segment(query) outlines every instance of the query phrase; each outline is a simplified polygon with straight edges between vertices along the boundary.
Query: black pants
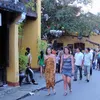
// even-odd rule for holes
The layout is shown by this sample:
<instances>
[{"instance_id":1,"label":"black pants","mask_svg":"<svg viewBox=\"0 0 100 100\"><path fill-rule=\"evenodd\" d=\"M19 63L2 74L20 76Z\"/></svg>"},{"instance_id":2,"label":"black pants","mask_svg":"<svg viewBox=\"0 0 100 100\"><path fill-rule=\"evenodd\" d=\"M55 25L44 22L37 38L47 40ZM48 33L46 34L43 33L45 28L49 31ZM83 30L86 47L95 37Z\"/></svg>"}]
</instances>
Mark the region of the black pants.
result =
<instances>
[{"instance_id":1,"label":"black pants","mask_svg":"<svg viewBox=\"0 0 100 100\"><path fill-rule=\"evenodd\" d=\"M29 83L30 83L29 78L30 76L30 78L32 83L36 82L35 81L31 76L30 73L28 78L28 74L26 77L26 82Z\"/></svg>"},{"instance_id":2,"label":"black pants","mask_svg":"<svg viewBox=\"0 0 100 100\"><path fill-rule=\"evenodd\" d=\"M92 75L92 66L90 69L90 75Z\"/></svg>"},{"instance_id":3,"label":"black pants","mask_svg":"<svg viewBox=\"0 0 100 100\"><path fill-rule=\"evenodd\" d=\"M75 71L74 78L77 79L77 74L79 69L80 76L80 79L82 79L82 67L80 66L75 65Z\"/></svg>"},{"instance_id":4,"label":"black pants","mask_svg":"<svg viewBox=\"0 0 100 100\"><path fill-rule=\"evenodd\" d=\"M100 59L99 57L98 62L97 60L99 71L100 69Z\"/></svg>"},{"instance_id":5,"label":"black pants","mask_svg":"<svg viewBox=\"0 0 100 100\"><path fill-rule=\"evenodd\" d=\"M57 72L60 73L60 64L58 62L56 65Z\"/></svg>"},{"instance_id":6,"label":"black pants","mask_svg":"<svg viewBox=\"0 0 100 100\"><path fill-rule=\"evenodd\" d=\"M23 79L27 77L23 75L19 75L19 85L21 86Z\"/></svg>"},{"instance_id":7,"label":"black pants","mask_svg":"<svg viewBox=\"0 0 100 100\"><path fill-rule=\"evenodd\" d=\"M26 76L26 82L30 82L29 81L28 75L29 76L33 84L35 82L32 70L29 69L31 68L27 68L26 71L27 78Z\"/></svg>"}]
</instances>

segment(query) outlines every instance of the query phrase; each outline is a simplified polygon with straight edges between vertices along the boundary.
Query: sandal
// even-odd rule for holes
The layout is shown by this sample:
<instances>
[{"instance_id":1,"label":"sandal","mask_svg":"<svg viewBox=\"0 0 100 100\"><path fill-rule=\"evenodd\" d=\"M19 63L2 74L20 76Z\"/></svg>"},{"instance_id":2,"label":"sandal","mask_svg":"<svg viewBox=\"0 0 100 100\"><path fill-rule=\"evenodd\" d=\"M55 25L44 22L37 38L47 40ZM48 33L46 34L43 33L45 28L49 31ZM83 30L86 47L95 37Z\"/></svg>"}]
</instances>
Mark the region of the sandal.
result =
<instances>
[{"instance_id":1,"label":"sandal","mask_svg":"<svg viewBox=\"0 0 100 100\"><path fill-rule=\"evenodd\" d=\"M72 92L72 89L69 89L70 92Z\"/></svg>"},{"instance_id":2,"label":"sandal","mask_svg":"<svg viewBox=\"0 0 100 100\"><path fill-rule=\"evenodd\" d=\"M50 96L50 94L48 94L45 96Z\"/></svg>"},{"instance_id":3,"label":"sandal","mask_svg":"<svg viewBox=\"0 0 100 100\"><path fill-rule=\"evenodd\" d=\"M56 95L56 92L54 92L54 95Z\"/></svg>"},{"instance_id":4,"label":"sandal","mask_svg":"<svg viewBox=\"0 0 100 100\"><path fill-rule=\"evenodd\" d=\"M66 93L65 91L64 96L67 96L67 92Z\"/></svg>"}]
</instances>

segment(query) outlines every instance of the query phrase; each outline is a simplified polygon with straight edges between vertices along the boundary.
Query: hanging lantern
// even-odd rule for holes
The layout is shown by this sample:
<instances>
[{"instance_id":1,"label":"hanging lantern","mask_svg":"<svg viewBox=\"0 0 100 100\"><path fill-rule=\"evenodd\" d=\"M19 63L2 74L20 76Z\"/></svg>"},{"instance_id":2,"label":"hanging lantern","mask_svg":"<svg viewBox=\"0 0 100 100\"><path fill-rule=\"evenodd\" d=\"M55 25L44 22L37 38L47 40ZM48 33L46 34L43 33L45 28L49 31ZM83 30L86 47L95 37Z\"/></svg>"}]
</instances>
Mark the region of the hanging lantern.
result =
<instances>
[{"instance_id":1,"label":"hanging lantern","mask_svg":"<svg viewBox=\"0 0 100 100\"><path fill-rule=\"evenodd\" d=\"M76 32L75 33L78 37L78 32Z\"/></svg>"},{"instance_id":2,"label":"hanging lantern","mask_svg":"<svg viewBox=\"0 0 100 100\"><path fill-rule=\"evenodd\" d=\"M78 36L78 39L81 40L82 40L82 36Z\"/></svg>"},{"instance_id":3,"label":"hanging lantern","mask_svg":"<svg viewBox=\"0 0 100 100\"><path fill-rule=\"evenodd\" d=\"M62 27L62 31L64 28L65 27Z\"/></svg>"},{"instance_id":4,"label":"hanging lantern","mask_svg":"<svg viewBox=\"0 0 100 100\"><path fill-rule=\"evenodd\" d=\"M65 32L61 30L50 30L50 34L56 37L58 37L63 36L61 35Z\"/></svg>"}]
</instances>

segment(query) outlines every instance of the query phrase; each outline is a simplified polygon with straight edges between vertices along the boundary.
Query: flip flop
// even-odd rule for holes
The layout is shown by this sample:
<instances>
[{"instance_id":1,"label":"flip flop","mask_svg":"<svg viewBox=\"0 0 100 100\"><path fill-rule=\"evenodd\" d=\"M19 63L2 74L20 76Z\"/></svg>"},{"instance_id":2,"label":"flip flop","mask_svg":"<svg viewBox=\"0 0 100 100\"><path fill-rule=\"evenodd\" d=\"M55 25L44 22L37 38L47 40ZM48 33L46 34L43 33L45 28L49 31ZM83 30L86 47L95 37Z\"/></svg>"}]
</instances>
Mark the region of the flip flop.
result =
<instances>
[{"instance_id":1,"label":"flip flop","mask_svg":"<svg viewBox=\"0 0 100 100\"><path fill-rule=\"evenodd\" d=\"M64 96L67 96L67 92L66 93L65 91Z\"/></svg>"},{"instance_id":2,"label":"flip flop","mask_svg":"<svg viewBox=\"0 0 100 100\"><path fill-rule=\"evenodd\" d=\"M71 89L68 91L72 92L72 89Z\"/></svg>"},{"instance_id":3,"label":"flip flop","mask_svg":"<svg viewBox=\"0 0 100 100\"><path fill-rule=\"evenodd\" d=\"M48 94L45 96L50 96L50 94Z\"/></svg>"},{"instance_id":4,"label":"flip flop","mask_svg":"<svg viewBox=\"0 0 100 100\"><path fill-rule=\"evenodd\" d=\"M54 92L54 95L56 95L56 92Z\"/></svg>"}]
</instances>

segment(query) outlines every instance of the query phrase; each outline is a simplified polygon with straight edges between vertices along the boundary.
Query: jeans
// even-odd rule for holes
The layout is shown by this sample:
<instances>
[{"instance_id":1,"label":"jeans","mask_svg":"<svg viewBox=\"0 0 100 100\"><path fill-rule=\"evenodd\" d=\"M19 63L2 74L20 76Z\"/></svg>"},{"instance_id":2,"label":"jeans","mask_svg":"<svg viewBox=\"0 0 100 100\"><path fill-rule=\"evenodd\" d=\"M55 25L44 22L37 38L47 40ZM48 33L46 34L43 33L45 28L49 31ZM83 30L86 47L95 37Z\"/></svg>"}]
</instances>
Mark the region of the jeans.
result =
<instances>
[{"instance_id":1,"label":"jeans","mask_svg":"<svg viewBox=\"0 0 100 100\"><path fill-rule=\"evenodd\" d=\"M79 69L80 75L80 79L82 79L82 67L77 65L75 65L75 68L74 79L77 79L77 74Z\"/></svg>"},{"instance_id":2,"label":"jeans","mask_svg":"<svg viewBox=\"0 0 100 100\"><path fill-rule=\"evenodd\" d=\"M19 78L19 85L21 86L23 79L27 77L25 75L21 75L20 73Z\"/></svg>"},{"instance_id":3,"label":"jeans","mask_svg":"<svg viewBox=\"0 0 100 100\"><path fill-rule=\"evenodd\" d=\"M90 72L91 69L90 66L86 65L84 67L84 74L86 77L89 73L90 75L91 70Z\"/></svg>"},{"instance_id":4,"label":"jeans","mask_svg":"<svg viewBox=\"0 0 100 100\"><path fill-rule=\"evenodd\" d=\"M93 69L95 69L95 62L92 63Z\"/></svg>"}]
</instances>

